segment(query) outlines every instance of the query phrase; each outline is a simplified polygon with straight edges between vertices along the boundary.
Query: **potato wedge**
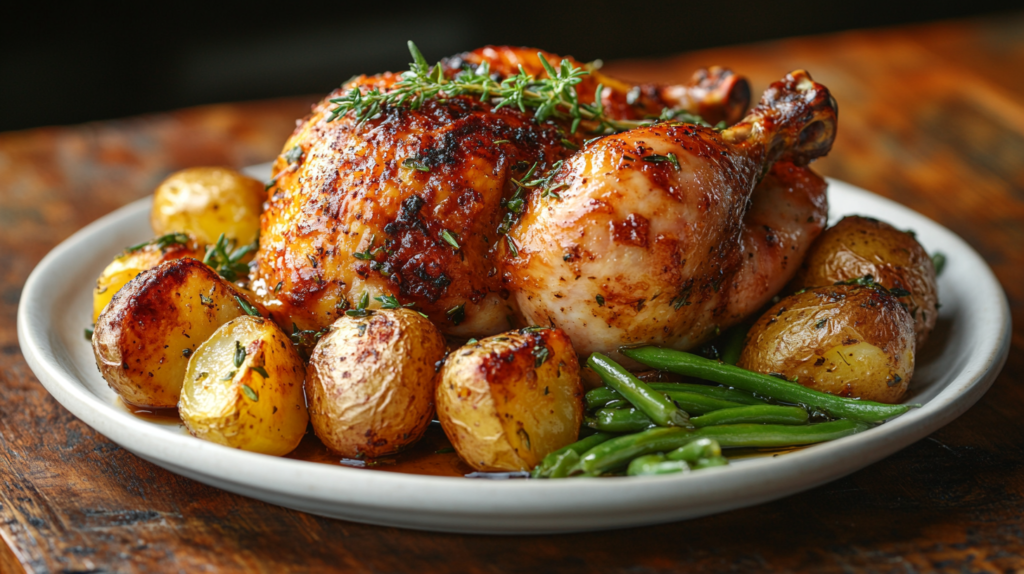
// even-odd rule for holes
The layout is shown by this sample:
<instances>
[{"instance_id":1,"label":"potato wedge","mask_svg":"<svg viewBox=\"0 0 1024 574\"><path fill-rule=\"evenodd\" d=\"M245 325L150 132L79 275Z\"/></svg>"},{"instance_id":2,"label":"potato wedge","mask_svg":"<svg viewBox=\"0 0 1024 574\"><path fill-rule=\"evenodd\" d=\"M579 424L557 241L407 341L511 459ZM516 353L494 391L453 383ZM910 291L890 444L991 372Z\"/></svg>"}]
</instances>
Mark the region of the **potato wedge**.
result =
<instances>
[{"instance_id":1,"label":"potato wedge","mask_svg":"<svg viewBox=\"0 0 1024 574\"><path fill-rule=\"evenodd\" d=\"M206 250L195 238L183 233L172 233L156 238L144 245L129 247L106 267L97 280L93 295L93 323L97 322L100 315L118 291L141 272L154 267L166 261L188 257L201 260L204 256Z\"/></svg>"},{"instance_id":2,"label":"potato wedge","mask_svg":"<svg viewBox=\"0 0 1024 574\"><path fill-rule=\"evenodd\" d=\"M870 275L877 283L894 292L913 316L918 349L922 348L938 317L938 300L935 269L930 256L911 233L902 231L886 223L868 217L850 216L844 218L816 239L791 285L792 290L825 286Z\"/></svg>"},{"instance_id":3,"label":"potato wedge","mask_svg":"<svg viewBox=\"0 0 1024 574\"><path fill-rule=\"evenodd\" d=\"M278 456L282 456L294 450L306 433L308 417L303 390L305 364L293 348L289 339L273 321L253 316L241 316L219 327L208 340L201 344L189 360L179 404L179 413L188 430L196 437L234 448Z\"/></svg>"},{"instance_id":4,"label":"potato wedge","mask_svg":"<svg viewBox=\"0 0 1024 574\"><path fill-rule=\"evenodd\" d=\"M437 414L446 434L460 456L468 464L479 471L524 471L533 468L549 453L577 440L583 412L580 366L568 336L560 329L530 328L490 337L463 347L447 357L436 393Z\"/></svg>"},{"instance_id":5,"label":"potato wedge","mask_svg":"<svg viewBox=\"0 0 1024 574\"><path fill-rule=\"evenodd\" d=\"M171 408L177 405L189 357L195 349L223 324L246 313L236 297L241 297L240 292L216 274L212 269L195 259L185 258L166 262L143 272L118 291L96 324L92 344L100 373L125 402L136 406L156 408Z\"/></svg>"},{"instance_id":6,"label":"potato wedge","mask_svg":"<svg viewBox=\"0 0 1024 574\"><path fill-rule=\"evenodd\" d=\"M897 299L882 289L849 285L838 285L814 289L784 298L761 317L749 332L737 366L766 374L776 373L812 389L837 395L889 403L898 402L906 390L914 372L915 356L914 320Z\"/></svg>"},{"instance_id":7,"label":"potato wedge","mask_svg":"<svg viewBox=\"0 0 1024 574\"><path fill-rule=\"evenodd\" d=\"M432 418L435 381L438 366L446 354L446 340L434 324L416 312L406 309L368 311L365 317L341 317L331 325L330 332L320 339L311 356L306 383L310 415L315 433L329 449L345 457L375 457L399 451L417 442L423 435Z\"/></svg>"},{"instance_id":8,"label":"potato wedge","mask_svg":"<svg viewBox=\"0 0 1024 574\"><path fill-rule=\"evenodd\" d=\"M161 183L155 192L151 220L152 227L158 235L174 232L185 232L193 235L205 244L214 244L221 234L241 245L252 243L258 238L263 203L266 199L266 191L263 183L233 170L217 167L195 167L176 172Z\"/></svg>"}]
</instances>

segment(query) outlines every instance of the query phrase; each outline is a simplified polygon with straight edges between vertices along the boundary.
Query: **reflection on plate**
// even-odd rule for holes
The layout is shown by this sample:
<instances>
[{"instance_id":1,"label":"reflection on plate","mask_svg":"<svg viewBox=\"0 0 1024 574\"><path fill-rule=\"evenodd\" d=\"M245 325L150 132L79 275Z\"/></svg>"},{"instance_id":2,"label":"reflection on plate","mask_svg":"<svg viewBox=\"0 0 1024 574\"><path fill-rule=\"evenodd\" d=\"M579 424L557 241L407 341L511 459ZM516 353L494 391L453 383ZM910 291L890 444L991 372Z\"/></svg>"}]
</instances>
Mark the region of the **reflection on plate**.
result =
<instances>
[{"instance_id":1,"label":"reflection on plate","mask_svg":"<svg viewBox=\"0 0 1024 574\"><path fill-rule=\"evenodd\" d=\"M532 533L589 530L649 524L691 518L777 499L844 476L889 455L942 427L970 407L990 387L1009 351L1010 321L1005 295L992 273L977 253L953 233L909 209L834 179L830 186L831 222L846 214L870 215L915 232L926 249L947 254L947 266L939 281L941 308L939 323L918 360L915 376L905 401L924 405L904 416L858 435L773 456L747 452L730 466L686 475L568 480L479 480L377 471L345 466L319 453L307 460L271 457L235 450L189 437L181 425L130 415L99 375L89 346L82 334L91 314L91 286L114 253L152 235L149 225L149 198L135 202L89 225L53 250L35 269L25 286L17 318L22 353L44 386L67 409L102 434L141 457L181 475L246 496L321 515L363 522L422 529L482 533ZM251 175L266 176L267 165L250 170Z\"/></svg>"}]
</instances>

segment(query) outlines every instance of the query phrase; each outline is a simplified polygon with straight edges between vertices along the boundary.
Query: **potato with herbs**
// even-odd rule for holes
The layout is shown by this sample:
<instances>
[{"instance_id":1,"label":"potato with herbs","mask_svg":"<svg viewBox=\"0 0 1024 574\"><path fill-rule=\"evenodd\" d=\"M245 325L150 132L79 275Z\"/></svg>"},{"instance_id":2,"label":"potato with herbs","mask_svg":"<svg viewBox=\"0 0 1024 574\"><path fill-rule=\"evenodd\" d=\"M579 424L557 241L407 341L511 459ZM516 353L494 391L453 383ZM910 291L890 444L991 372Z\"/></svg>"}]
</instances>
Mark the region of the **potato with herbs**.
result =
<instances>
[{"instance_id":1,"label":"potato with herbs","mask_svg":"<svg viewBox=\"0 0 1024 574\"><path fill-rule=\"evenodd\" d=\"M902 231L886 223L868 217L848 216L820 235L810 249L792 284L792 290L825 286L870 275L877 283L890 290L908 309L914 321L918 350L922 347L938 318L938 301L935 269L931 258L912 233Z\"/></svg>"},{"instance_id":2,"label":"potato with herbs","mask_svg":"<svg viewBox=\"0 0 1024 574\"><path fill-rule=\"evenodd\" d=\"M103 377L125 402L136 406L156 408L171 408L177 405L190 355L215 331L223 324L246 313L240 292L200 261L186 258L166 262L143 272L118 291L95 325L92 344L98 367Z\"/></svg>"},{"instance_id":3,"label":"potato with herbs","mask_svg":"<svg viewBox=\"0 0 1024 574\"><path fill-rule=\"evenodd\" d=\"M305 365L282 330L270 320L252 316L241 316L223 325L201 344L189 360L179 404L179 413L188 430L196 437L238 449L279 456L289 453L297 446L306 432L308 417L303 390Z\"/></svg>"},{"instance_id":4,"label":"potato with herbs","mask_svg":"<svg viewBox=\"0 0 1024 574\"><path fill-rule=\"evenodd\" d=\"M93 324L97 321L100 315L117 292L126 284L143 271L150 269L166 261L188 257L202 260L206 250L194 238L182 233L170 233L145 243L129 247L106 267L97 280L93 295Z\"/></svg>"},{"instance_id":5,"label":"potato with herbs","mask_svg":"<svg viewBox=\"0 0 1024 574\"><path fill-rule=\"evenodd\" d=\"M561 329L529 328L486 338L458 349L447 358L436 393L437 414L446 434L462 459L478 471L524 471L533 468L548 454L577 440L583 413L580 369L576 354L567 335Z\"/></svg>"},{"instance_id":6,"label":"potato with herbs","mask_svg":"<svg viewBox=\"0 0 1024 574\"><path fill-rule=\"evenodd\" d=\"M776 374L810 388L835 395L889 403L898 402L905 392L914 372L915 356L914 320L898 300L883 289L851 285L837 285L813 289L783 299L762 316L749 332L737 366L766 374Z\"/></svg>"},{"instance_id":7,"label":"potato with herbs","mask_svg":"<svg viewBox=\"0 0 1024 574\"><path fill-rule=\"evenodd\" d=\"M361 316L343 316L330 325L330 331L319 340L311 356L307 371L306 387L311 421L316 434L329 449L345 457L377 457L402 450L418 441L423 435L433 416L434 410L433 398L438 366L445 356L446 344L444 337L430 320L409 309L363 310Z\"/></svg>"},{"instance_id":8,"label":"potato with herbs","mask_svg":"<svg viewBox=\"0 0 1024 574\"><path fill-rule=\"evenodd\" d=\"M259 235L261 214L266 195L264 183L233 170L219 167L195 167L176 172L161 183L155 192L151 220L152 227L158 235L175 232L185 232L193 235L205 244L214 244L222 233L239 246L253 243Z\"/></svg>"}]
</instances>

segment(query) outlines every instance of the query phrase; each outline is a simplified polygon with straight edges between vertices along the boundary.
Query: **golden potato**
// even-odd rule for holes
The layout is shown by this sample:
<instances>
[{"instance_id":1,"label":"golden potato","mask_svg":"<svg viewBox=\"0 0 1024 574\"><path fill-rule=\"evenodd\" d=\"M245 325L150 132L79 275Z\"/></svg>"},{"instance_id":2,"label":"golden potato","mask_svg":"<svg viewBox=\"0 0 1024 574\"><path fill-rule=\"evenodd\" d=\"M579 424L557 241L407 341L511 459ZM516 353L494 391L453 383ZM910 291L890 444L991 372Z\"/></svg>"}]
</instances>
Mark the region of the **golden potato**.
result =
<instances>
[{"instance_id":1,"label":"golden potato","mask_svg":"<svg viewBox=\"0 0 1024 574\"><path fill-rule=\"evenodd\" d=\"M850 216L843 219L820 235L812 246L791 286L792 290L825 286L870 275L879 284L892 291L907 307L913 317L918 349L922 347L937 320L938 301L935 270L932 260L913 234L899 230L886 223L868 217Z\"/></svg>"},{"instance_id":2,"label":"golden potato","mask_svg":"<svg viewBox=\"0 0 1024 574\"><path fill-rule=\"evenodd\" d=\"M750 330L736 366L767 374L776 373L812 389L837 395L889 403L898 402L906 390L914 372L915 340L913 319L897 299L881 289L849 285L818 288L784 298L760 318Z\"/></svg>"},{"instance_id":3,"label":"golden potato","mask_svg":"<svg viewBox=\"0 0 1024 574\"><path fill-rule=\"evenodd\" d=\"M533 468L548 454L577 440L583 412L580 366L568 336L560 329L530 328L490 337L463 347L447 357L436 392L437 414L446 434L462 459L475 469L482 471L524 471Z\"/></svg>"},{"instance_id":4,"label":"golden potato","mask_svg":"<svg viewBox=\"0 0 1024 574\"><path fill-rule=\"evenodd\" d=\"M266 196L264 184L230 169L215 167L195 167L176 172L161 183L155 192L151 220L152 227L157 235L175 232L185 232L193 235L205 244L214 244L221 234L241 245L252 243L257 239L260 228L260 217Z\"/></svg>"},{"instance_id":5,"label":"golden potato","mask_svg":"<svg viewBox=\"0 0 1024 574\"><path fill-rule=\"evenodd\" d=\"M251 316L243 316L232 320L218 328L210 338L201 344L189 360L179 404L179 413L188 430L196 437L243 450L280 456L293 451L307 431L308 417L303 391L305 364L293 348L289 339L272 320Z\"/></svg>"},{"instance_id":6,"label":"golden potato","mask_svg":"<svg viewBox=\"0 0 1024 574\"><path fill-rule=\"evenodd\" d=\"M446 341L434 324L416 312L406 309L367 311L364 317L341 317L331 325L330 331L320 339L313 352L308 366L306 384L310 415L315 433L327 447L343 456L352 457L360 456L375 457L396 452L413 444L423 436L434 412L433 395L438 366L445 356Z\"/></svg>"},{"instance_id":7,"label":"golden potato","mask_svg":"<svg viewBox=\"0 0 1024 574\"><path fill-rule=\"evenodd\" d=\"M202 260L206 250L194 238L182 233L172 233L154 239L148 243L130 247L112 261L99 276L93 296L93 323L95 323L114 295L126 284L141 272L154 267L166 261L188 257Z\"/></svg>"},{"instance_id":8,"label":"golden potato","mask_svg":"<svg viewBox=\"0 0 1024 574\"><path fill-rule=\"evenodd\" d=\"M241 294L209 267L194 259L185 258L166 262L143 272L118 291L96 324L92 344L98 367L103 377L125 402L136 406L156 408L171 408L177 405L190 355L221 325L246 313L237 298Z\"/></svg>"}]
</instances>

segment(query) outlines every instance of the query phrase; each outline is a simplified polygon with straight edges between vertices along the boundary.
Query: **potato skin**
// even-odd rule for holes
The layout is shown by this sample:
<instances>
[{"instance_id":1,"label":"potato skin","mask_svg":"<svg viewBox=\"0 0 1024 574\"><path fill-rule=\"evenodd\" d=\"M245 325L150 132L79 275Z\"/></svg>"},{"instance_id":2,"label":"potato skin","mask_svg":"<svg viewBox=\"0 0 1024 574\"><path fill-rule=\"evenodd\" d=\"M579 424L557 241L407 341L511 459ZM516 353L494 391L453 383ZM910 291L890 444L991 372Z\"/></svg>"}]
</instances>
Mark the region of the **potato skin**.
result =
<instances>
[{"instance_id":1,"label":"potato skin","mask_svg":"<svg viewBox=\"0 0 1024 574\"><path fill-rule=\"evenodd\" d=\"M831 285L838 282L870 275L881 285L889 289L901 289L911 294L898 299L908 307L914 322L918 350L922 348L938 317L938 298L934 265L929 255L912 234L900 230L886 223L868 217L850 216L844 218L823 233L812 246L791 286L791 291Z\"/></svg>"},{"instance_id":2,"label":"potato skin","mask_svg":"<svg viewBox=\"0 0 1024 574\"><path fill-rule=\"evenodd\" d=\"M100 315L118 291L141 272L154 267L166 261L188 257L201 260L205 254L205 247L192 237L185 243L172 243L164 247L152 244L132 252L125 252L115 258L98 277L96 287L93 294L93 323L97 322Z\"/></svg>"},{"instance_id":3,"label":"potato skin","mask_svg":"<svg viewBox=\"0 0 1024 574\"><path fill-rule=\"evenodd\" d=\"M838 285L814 289L785 298L764 314L750 330L737 366L766 374L779 373L791 381L794 376L800 384L816 390L842 396L888 403L898 402L906 390L913 375L915 356L914 320L895 297L878 288L844 285Z\"/></svg>"},{"instance_id":4,"label":"potato skin","mask_svg":"<svg viewBox=\"0 0 1024 574\"><path fill-rule=\"evenodd\" d=\"M308 417L303 390L305 365L282 330L271 320L245 315L225 323L195 351L189 361L179 404L179 413L188 430L196 437L243 450L278 456L282 456L294 450L306 433ZM236 342L246 353L240 366L235 366ZM264 378L261 368L268 376Z\"/></svg>"},{"instance_id":5,"label":"potato skin","mask_svg":"<svg viewBox=\"0 0 1024 574\"><path fill-rule=\"evenodd\" d=\"M118 292L96 324L92 344L100 374L125 402L137 406L157 408L171 408L177 405L189 357L193 351L223 324L246 313L234 298L241 294L207 266L195 259L185 258L166 262L141 273Z\"/></svg>"},{"instance_id":6,"label":"potato skin","mask_svg":"<svg viewBox=\"0 0 1024 574\"><path fill-rule=\"evenodd\" d=\"M195 167L176 172L163 181L155 191L150 223L157 235L178 231L191 234L207 245L215 243L221 233L241 245L252 243L258 237L260 226L260 217L266 196L264 184L233 170L219 167Z\"/></svg>"},{"instance_id":7,"label":"potato skin","mask_svg":"<svg viewBox=\"0 0 1024 574\"><path fill-rule=\"evenodd\" d=\"M397 452L417 442L423 435L434 414L433 396L437 369L446 352L446 342L439 330L427 319L408 309L374 310L364 317L341 317L331 325L330 332L321 338L314 350L307 368L306 389L314 432L329 449L345 457L375 457Z\"/></svg>"},{"instance_id":8,"label":"potato skin","mask_svg":"<svg viewBox=\"0 0 1024 574\"><path fill-rule=\"evenodd\" d=\"M468 464L479 471L521 471L533 468L549 453L577 440L583 412L580 366L568 336L561 329L546 329L535 331L526 329L493 336L465 346L449 355L441 372L441 380L436 392L437 415L445 432L460 456Z\"/></svg>"}]
</instances>

